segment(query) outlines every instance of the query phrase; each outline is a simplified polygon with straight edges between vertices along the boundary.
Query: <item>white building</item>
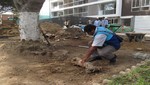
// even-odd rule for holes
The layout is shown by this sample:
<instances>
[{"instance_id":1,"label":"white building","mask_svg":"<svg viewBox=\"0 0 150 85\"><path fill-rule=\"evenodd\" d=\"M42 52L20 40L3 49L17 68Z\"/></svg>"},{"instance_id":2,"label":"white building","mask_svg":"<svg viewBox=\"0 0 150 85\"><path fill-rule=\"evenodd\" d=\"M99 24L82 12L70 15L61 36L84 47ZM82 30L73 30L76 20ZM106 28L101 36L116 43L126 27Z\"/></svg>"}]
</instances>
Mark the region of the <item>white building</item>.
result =
<instances>
[{"instance_id":1,"label":"white building","mask_svg":"<svg viewBox=\"0 0 150 85\"><path fill-rule=\"evenodd\" d=\"M94 18L99 17L120 17L121 15L122 4L122 0L50 0L50 5L52 18L63 16L68 16L70 15L84 17L82 16L87 17L96 17Z\"/></svg>"}]
</instances>

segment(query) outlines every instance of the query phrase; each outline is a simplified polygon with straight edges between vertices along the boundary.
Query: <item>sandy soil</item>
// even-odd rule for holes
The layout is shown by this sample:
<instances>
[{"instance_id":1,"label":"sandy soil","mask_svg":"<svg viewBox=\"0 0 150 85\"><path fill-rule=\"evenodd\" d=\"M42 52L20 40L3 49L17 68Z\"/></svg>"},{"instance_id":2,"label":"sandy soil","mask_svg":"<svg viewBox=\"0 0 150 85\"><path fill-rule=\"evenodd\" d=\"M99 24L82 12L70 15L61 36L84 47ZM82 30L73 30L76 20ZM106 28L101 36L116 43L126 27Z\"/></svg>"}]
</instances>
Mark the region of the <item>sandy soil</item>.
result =
<instances>
[{"instance_id":1,"label":"sandy soil","mask_svg":"<svg viewBox=\"0 0 150 85\"><path fill-rule=\"evenodd\" d=\"M100 72L92 73L88 74L86 73L84 68L79 67L72 64L71 61L74 57L83 57L85 53L87 50L87 48L82 48L77 46L80 45L87 45L88 41L91 37L86 36L83 34L84 37L72 36L68 38L67 34L64 34L66 35L62 37L58 36L54 38L48 40L51 42L51 46L47 46L45 42L30 41L28 42L20 42L18 36L13 37L5 36L1 36L0 39L0 84L3 85L92 85L95 83L101 83L103 79L107 78L111 78L112 75L117 74L121 71L131 67L132 65L136 65L137 63L141 61L141 59L137 59L133 58L133 54L140 51L137 50L137 48L143 48L142 52L146 52L149 53L150 51L150 46L149 41L139 42L132 42L124 41L122 46L121 49L116 52L117 56L118 56L117 63L114 65L109 65L108 61L104 59L102 60L94 61L93 64L97 66L103 67L102 71ZM63 34L67 32L61 32Z\"/></svg>"},{"instance_id":2,"label":"sandy soil","mask_svg":"<svg viewBox=\"0 0 150 85\"><path fill-rule=\"evenodd\" d=\"M94 73L89 74L85 73L85 69L80 67L75 66L70 63L71 59L75 57L83 57L84 53L88 50L85 48L81 48L77 46L80 45L86 45L87 42L84 42L87 40L77 39L70 39L60 42L55 43L55 46L53 46L47 47L44 43L36 42L32 42L28 43L24 42L20 42L15 39L1 39L0 44L1 55L0 60L0 81L1 85L92 85L92 83L97 82L102 82L103 79L111 77L114 74L118 74L120 70L125 70L126 68L130 68L131 66L136 64L136 63L142 61L139 59L134 59L133 57L133 53L137 53L136 52L135 48L143 46L144 43L148 46L149 46L148 42L142 43L133 43L125 42L122 48L116 53L118 57L118 59L116 65L109 65L107 60L95 61L94 64L100 66L104 68L102 72ZM149 50L147 47L145 50Z\"/></svg>"}]
</instances>

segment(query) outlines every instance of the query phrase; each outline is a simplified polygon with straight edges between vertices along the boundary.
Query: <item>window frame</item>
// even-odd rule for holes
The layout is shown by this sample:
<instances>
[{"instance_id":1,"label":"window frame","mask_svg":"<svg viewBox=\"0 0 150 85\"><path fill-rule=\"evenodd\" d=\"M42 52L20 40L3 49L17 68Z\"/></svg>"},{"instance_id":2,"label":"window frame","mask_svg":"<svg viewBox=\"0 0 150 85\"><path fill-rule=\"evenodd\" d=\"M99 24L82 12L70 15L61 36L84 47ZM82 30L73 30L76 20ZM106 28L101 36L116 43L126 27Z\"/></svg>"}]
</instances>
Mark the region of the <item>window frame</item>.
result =
<instances>
[{"instance_id":1,"label":"window frame","mask_svg":"<svg viewBox=\"0 0 150 85\"><path fill-rule=\"evenodd\" d=\"M140 8L141 4L141 0L139 0L139 5L140 6L136 6L137 2L138 0L132 0L131 5L131 12L139 12L141 9L140 10L141 6ZM137 9L137 11L134 11L132 10ZM133 6L134 4L135 6Z\"/></svg>"}]
</instances>

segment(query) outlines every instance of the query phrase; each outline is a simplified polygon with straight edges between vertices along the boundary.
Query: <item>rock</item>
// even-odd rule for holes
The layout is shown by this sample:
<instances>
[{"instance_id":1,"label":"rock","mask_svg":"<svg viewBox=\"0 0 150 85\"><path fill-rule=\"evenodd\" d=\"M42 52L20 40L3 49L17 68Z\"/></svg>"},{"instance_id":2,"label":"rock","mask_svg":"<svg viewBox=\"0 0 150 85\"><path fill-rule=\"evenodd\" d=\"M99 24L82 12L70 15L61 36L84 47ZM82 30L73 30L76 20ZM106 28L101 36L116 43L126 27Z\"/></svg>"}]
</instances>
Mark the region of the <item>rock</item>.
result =
<instances>
[{"instance_id":1,"label":"rock","mask_svg":"<svg viewBox=\"0 0 150 85\"><path fill-rule=\"evenodd\" d=\"M148 54L143 54L141 59L144 60L146 59L147 55Z\"/></svg>"},{"instance_id":2,"label":"rock","mask_svg":"<svg viewBox=\"0 0 150 85\"><path fill-rule=\"evenodd\" d=\"M112 78L117 78L117 75L113 75Z\"/></svg>"},{"instance_id":3,"label":"rock","mask_svg":"<svg viewBox=\"0 0 150 85\"><path fill-rule=\"evenodd\" d=\"M123 71L120 71L119 74L124 75L127 73Z\"/></svg>"},{"instance_id":4,"label":"rock","mask_svg":"<svg viewBox=\"0 0 150 85\"><path fill-rule=\"evenodd\" d=\"M146 59L145 62L147 62L145 63L150 62L150 59Z\"/></svg>"},{"instance_id":5,"label":"rock","mask_svg":"<svg viewBox=\"0 0 150 85\"><path fill-rule=\"evenodd\" d=\"M147 59L150 59L150 54L148 54Z\"/></svg>"},{"instance_id":6,"label":"rock","mask_svg":"<svg viewBox=\"0 0 150 85\"><path fill-rule=\"evenodd\" d=\"M132 55L134 56L132 57L136 58L140 58L141 60L141 56L144 54L140 52L138 52Z\"/></svg>"},{"instance_id":7,"label":"rock","mask_svg":"<svg viewBox=\"0 0 150 85\"><path fill-rule=\"evenodd\" d=\"M60 40L61 39L57 39L56 42L59 42Z\"/></svg>"},{"instance_id":8,"label":"rock","mask_svg":"<svg viewBox=\"0 0 150 85\"><path fill-rule=\"evenodd\" d=\"M113 82L111 80L105 79L104 79L102 83L103 85Z\"/></svg>"},{"instance_id":9,"label":"rock","mask_svg":"<svg viewBox=\"0 0 150 85\"><path fill-rule=\"evenodd\" d=\"M136 69L136 66L132 66L131 68L132 70Z\"/></svg>"},{"instance_id":10,"label":"rock","mask_svg":"<svg viewBox=\"0 0 150 85\"><path fill-rule=\"evenodd\" d=\"M138 66L138 67L142 65L143 64L137 63L136 66Z\"/></svg>"},{"instance_id":11,"label":"rock","mask_svg":"<svg viewBox=\"0 0 150 85\"><path fill-rule=\"evenodd\" d=\"M127 68L125 71L129 73L130 71L131 73L131 69Z\"/></svg>"},{"instance_id":12,"label":"rock","mask_svg":"<svg viewBox=\"0 0 150 85\"><path fill-rule=\"evenodd\" d=\"M141 61L140 64L143 65L147 63L145 61Z\"/></svg>"},{"instance_id":13,"label":"rock","mask_svg":"<svg viewBox=\"0 0 150 85\"><path fill-rule=\"evenodd\" d=\"M91 84L94 85L100 85L102 84L96 83Z\"/></svg>"},{"instance_id":14,"label":"rock","mask_svg":"<svg viewBox=\"0 0 150 85\"><path fill-rule=\"evenodd\" d=\"M134 56L132 57L142 59L144 60L149 58L150 56L150 55L145 53L138 52L132 55Z\"/></svg>"},{"instance_id":15,"label":"rock","mask_svg":"<svg viewBox=\"0 0 150 85\"><path fill-rule=\"evenodd\" d=\"M138 48L135 50L139 51L143 51L143 49L142 48Z\"/></svg>"}]
</instances>

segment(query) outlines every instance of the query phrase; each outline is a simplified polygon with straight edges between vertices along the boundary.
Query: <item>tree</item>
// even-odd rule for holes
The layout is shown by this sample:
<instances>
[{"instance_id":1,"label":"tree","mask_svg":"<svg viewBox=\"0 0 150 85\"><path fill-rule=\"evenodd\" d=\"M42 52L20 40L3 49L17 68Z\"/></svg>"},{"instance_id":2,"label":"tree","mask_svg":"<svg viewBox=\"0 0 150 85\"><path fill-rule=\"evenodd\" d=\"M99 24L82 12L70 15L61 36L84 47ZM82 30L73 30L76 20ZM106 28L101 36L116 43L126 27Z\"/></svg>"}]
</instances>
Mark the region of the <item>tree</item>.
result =
<instances>
[{"instance_id":1,"label":"tree","mask_svg":"<svg viewBox=\"0 0 150 85\"><path fill-rule=\"evenodd\" d=\"M40 39L40 30L38 26L39 22L39 15L40 9L41 9L43 4L45 0L2 0L0 4L3 9L5 8L3 7L7 8L16 6L15 7L16 9L19 13L19 26L20 36L21 40L36 40Z\"/></svg>"},{"instance_id":2,"label":"tree","mask_svg":"<svg viewBox=\"0 0 150 85\"><path fill-rule=\"evenodd\" d=\"M11 10L14 8L13 0L1 0L0 3L0 13Z\"/></svg>"}]
</instances>

